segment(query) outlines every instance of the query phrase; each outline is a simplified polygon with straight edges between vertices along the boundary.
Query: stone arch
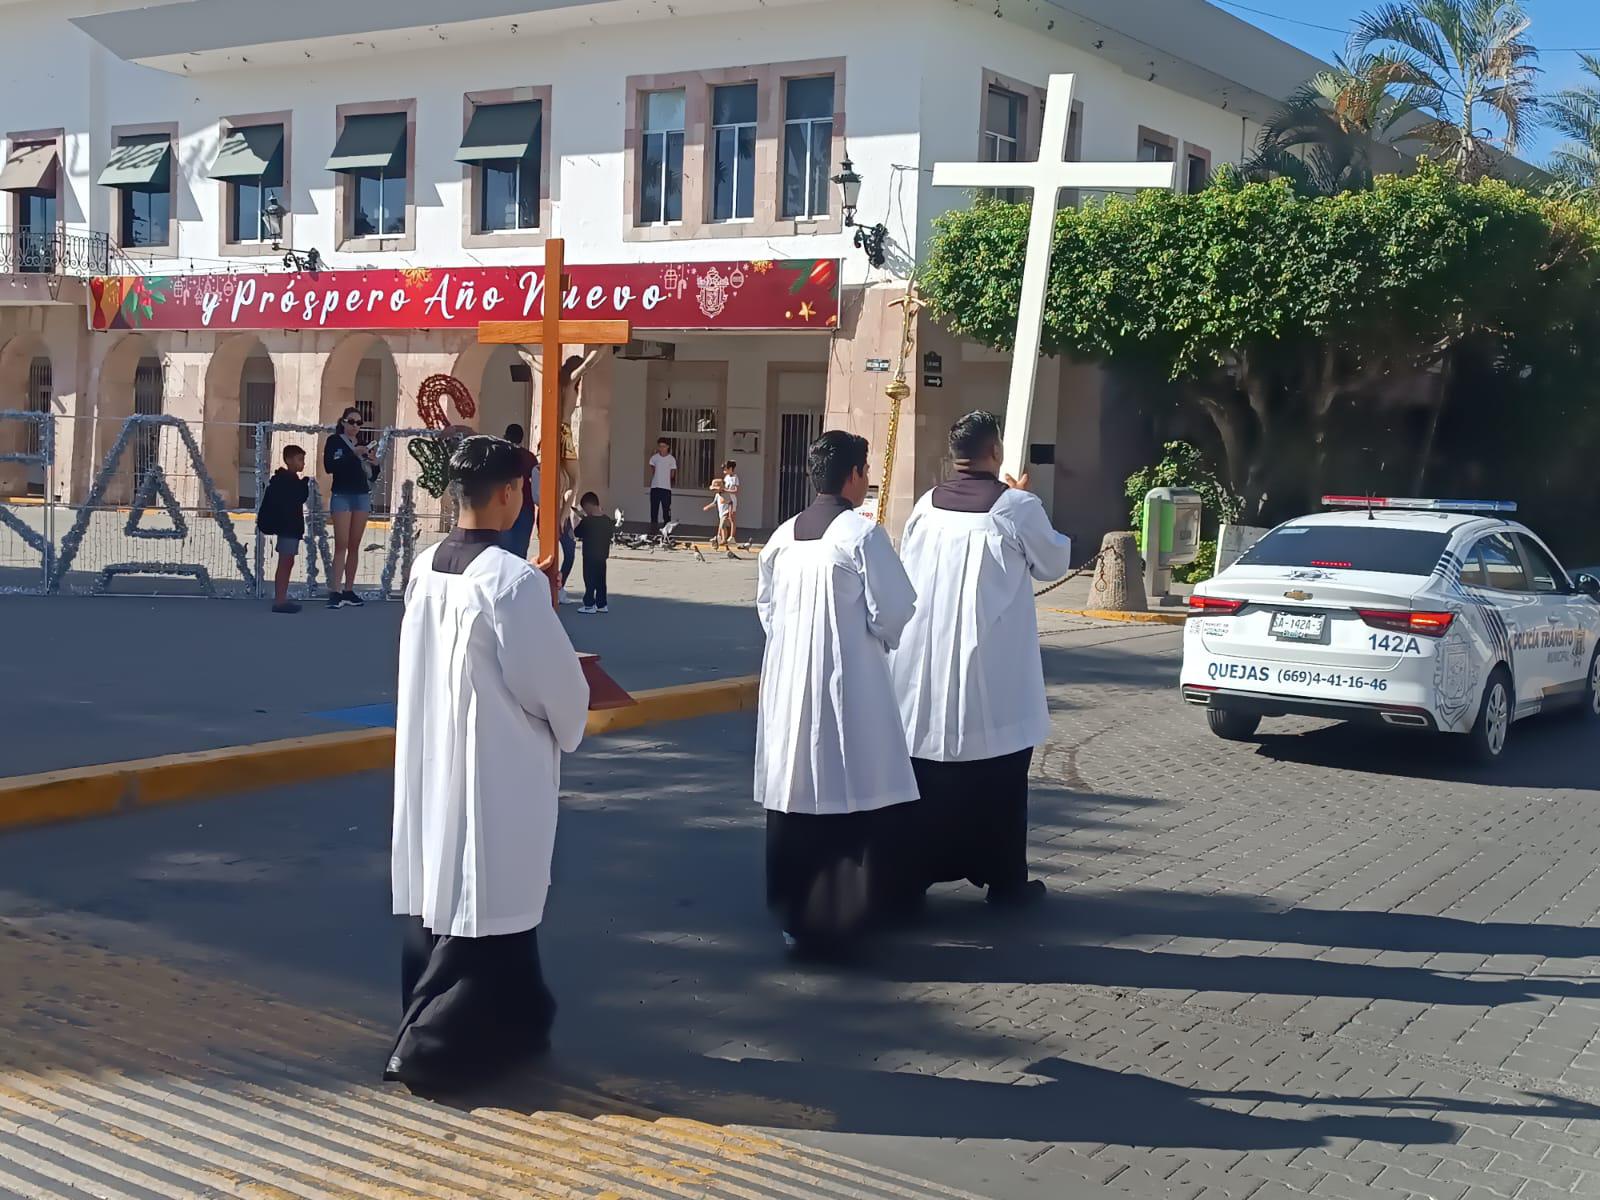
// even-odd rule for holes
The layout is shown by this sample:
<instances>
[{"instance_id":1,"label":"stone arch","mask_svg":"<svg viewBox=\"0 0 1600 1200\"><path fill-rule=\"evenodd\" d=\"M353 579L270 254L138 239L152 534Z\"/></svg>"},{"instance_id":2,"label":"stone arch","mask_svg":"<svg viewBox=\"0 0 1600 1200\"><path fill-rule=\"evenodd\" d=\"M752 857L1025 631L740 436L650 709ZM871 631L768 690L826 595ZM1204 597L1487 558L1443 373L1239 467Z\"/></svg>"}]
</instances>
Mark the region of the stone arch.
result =
<instances>
[{"instance_id":1,"label":"stone arch","mask_svg":"<svg viewBox=\"0 0 1600 1200\"><path fill-rule=\"evenodd\" d=\"M53 412L54 368L47 344L38 333L23 333L9 340L0 351L0 409ZM45 481L44 468L27 464L0 462L0 498L19 495L43 494ZM42 432L36 424L19 420L0 421L0 454L38 453Z\"/></svg>"},{"instance_id":2,"label":"stone arch","mask_svg":"<svg viewBox=\"0 0 1600 1200\"><path fill-rule=\"evenodd\" d=\"M136 412L158 414L165 411L165 369L157 345L142 334L128 333L108 352L99 369L95 421L95 453L94 475L98 473L129 417ZM133 439L106 488L105 503L128 503L141 470L157 461L161 447L160 429L150 427Z\"/></svg>"},{"instance_id":3,"label":"stone arch","mask_svg":"<svg viewBox=\"0 0 1600 1200\"><path fill-rule=\"evenodd\" d=\"M533 406L536 357L527 347L518 345L474 345L466 349L458 358L452 372L470 390L478 405L477 417L471 423L481 432L499 436L511 422L521 424L526 431L533 428ZM513 380L512 369L518 366L526 367L526 380Z\"/></svg>"},{"instance_id":4,"label":"stone arch","mask_svg":"<svg viewBox=\"0 0 1600 1200\"><path fill-rule=\"evenodd\" d=\"M253 506L256 499L255 422L275 420L276 378L273 361L262 341L253 334L238 334L221 341L212 354L206 371L204 393L204 454L208 469L221 495L231 504Z\"/></svg>"},{"instance_id":5,"label":"stone arch","mask_svg":"<svg viewBox=\"0 0 1600 1200\"><path fill-rule=\"evenodd\" d=\"M386 339L374 334L363 332L349 335L338 343L329 355L323 372L320 414L322 422L333 427L345 409L353 406L361 410L375 438L377 431L398 425L399 403L398 371L393 351ZM374 511L387 511L390 486L396 469L392 451L385 471L372 491ZM316 464L325 493L329 482L321 473L319 446Z\"/></svg>"}]
</instances>

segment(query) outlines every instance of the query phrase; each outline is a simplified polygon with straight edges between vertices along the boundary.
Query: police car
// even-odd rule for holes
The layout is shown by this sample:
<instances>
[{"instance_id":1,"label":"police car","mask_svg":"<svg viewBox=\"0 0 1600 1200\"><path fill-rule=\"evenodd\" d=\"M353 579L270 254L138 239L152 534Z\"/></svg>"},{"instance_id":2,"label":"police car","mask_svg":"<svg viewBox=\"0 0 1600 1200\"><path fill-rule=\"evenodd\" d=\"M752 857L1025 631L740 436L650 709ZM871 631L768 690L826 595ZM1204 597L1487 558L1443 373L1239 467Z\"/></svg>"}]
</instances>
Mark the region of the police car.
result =
<instances>
[{"instance_id":1,"label":"police car","mask_svg":"<svg viewBox=\"0 0 1600 1200\"><path fill-rule=\"evenodd\" d=\"M1537 536L1509 518L1514 503L1325 496L1326 512L1293 520L1269 532L1232 565L1195 589L1185 627L1181 688L1184 701L1205 708L1211 730L1227 740L1249 739L1264 717L1298 714L1465 735L1477 760L1491 763L1502 755L1513 721L1569 705L1591 718L1600 716L1600 580L1590 573L1571 578Z\"/></svg>"}]
</instances>

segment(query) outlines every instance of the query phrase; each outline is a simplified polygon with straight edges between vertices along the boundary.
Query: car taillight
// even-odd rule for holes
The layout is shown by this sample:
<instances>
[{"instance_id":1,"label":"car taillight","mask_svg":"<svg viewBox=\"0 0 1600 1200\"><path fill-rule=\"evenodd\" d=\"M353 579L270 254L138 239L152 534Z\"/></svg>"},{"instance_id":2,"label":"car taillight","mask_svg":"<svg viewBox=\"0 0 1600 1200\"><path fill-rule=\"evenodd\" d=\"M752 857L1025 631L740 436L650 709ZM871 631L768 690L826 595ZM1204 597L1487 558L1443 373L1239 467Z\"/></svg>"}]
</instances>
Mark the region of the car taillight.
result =
<instances>
[{"instance_id":1,"label":"car taillight","mask_svg":"<svg viewBox=\"0 0 1600 1200\"><path fill-rule=\"evenodd\" d=\"M1247 603L1241 600L1199 595L1190 595L1189 606L1192 612L1216 615L1235 615Z\"/></svg>"},{"instance_id":2,"label":"car taillight","mask_svg":"<svg viewBox=\"0 0 1600 1200\"><path fill-rule=\"evenodd\" d=\"M1440 637L1449 630L1455 615L1449 612L1381 610L1358 610L1358 616L1369 626L1390 631Z\"/></svg>"}]
</instances>

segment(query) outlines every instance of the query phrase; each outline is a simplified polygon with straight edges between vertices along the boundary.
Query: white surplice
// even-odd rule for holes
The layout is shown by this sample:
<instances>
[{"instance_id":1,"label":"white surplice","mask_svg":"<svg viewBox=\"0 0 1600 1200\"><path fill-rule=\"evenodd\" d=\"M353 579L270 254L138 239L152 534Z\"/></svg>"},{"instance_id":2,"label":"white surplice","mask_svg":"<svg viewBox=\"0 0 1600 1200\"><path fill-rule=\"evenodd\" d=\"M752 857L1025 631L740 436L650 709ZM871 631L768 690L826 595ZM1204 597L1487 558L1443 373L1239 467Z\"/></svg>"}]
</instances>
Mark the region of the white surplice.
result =
<instances>
[{"instance_id":1,"label":"white surplice","mask_svg":"<svg viewBox=\"0 0 1600 1200\"><path fill-rule=\"evenodd\" d=\"M557 821L561 753L576 750L585 730L589 692L578 658L553 609L548 578L517 557L496 547L486 548L457 575L433 569L438 544L418 556L408 588L400 643L392 861L394 913L419 917L435 935L478 937L526 931L541 923L548 888Z\"/></svg>"},{"instance_id":2,"label":"white surplice","mask_svg":"<svg viewBox=\"0 0 1600 1200\"><path fill-rule=\"evenodd\" d=\"M974 761L999 757L1043 744L1050 732L1032 580L1053 581L1068 573L1071 541L1053 528L1039 498L1024 490L1008 489L987 512L963 512L936 508L930 491L919 500L901 538L901 558L920 599L891 662L905 738L911 757L944 762Z\"/></svg>"},{"instance_id":3,"label":"white surplice","mask_svg":"<svg viewBox=\"0 0 1600 1200\"><path fill-rule=\"evenodd\" d=\"M884 529L852 511L836 517L818 540L796 541L792 519L774 534L760 556L757 606L767 639L762 671L756 753L755 795L765 808L789 813L818 814L865 812L917 799L917 788L904 747L887 658L916 607L916 595Z\"/></svg>"}]
</instances>

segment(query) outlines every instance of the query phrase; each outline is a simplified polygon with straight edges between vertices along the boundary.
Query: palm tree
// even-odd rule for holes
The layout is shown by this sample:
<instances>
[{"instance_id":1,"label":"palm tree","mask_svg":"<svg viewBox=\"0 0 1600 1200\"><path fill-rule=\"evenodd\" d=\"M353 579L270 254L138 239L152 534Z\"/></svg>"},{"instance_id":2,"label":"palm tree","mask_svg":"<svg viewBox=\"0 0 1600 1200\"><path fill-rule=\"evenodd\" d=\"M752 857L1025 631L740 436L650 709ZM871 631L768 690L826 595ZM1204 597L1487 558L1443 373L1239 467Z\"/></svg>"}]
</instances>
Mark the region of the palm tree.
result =
<instances>
[{"instance_id":1,"label":"palm tree","mask_svg":"<svg viewBox=\"0 0 1600 1200\"><path fill-rule=\"evenodd\" d=\"M1375 142L1391 140L1396 126L1417 112L1408 89L1395 90L1398 77L1409 72L1408 66L1387 55L1367 54L1346 59L1336 56L1334 68L1320 73L1301 87L1263 128L1255 156L1245 169L1248 177L1287 177L1303 194L1326 195L1371 186L1373 173L1372 153Z\"/></svg>"},{"instance_id":2,"label":"palm tree","mask_svg":"<svg viewBox=\"0 0 1600 1200\"><path fill-rule=\"evenodd\" d=\"M1552 153L1551 166L1555 173L1578 187L1590 191L1600 192L1600 57L1581 55L1582 68L1596 82L1563 90L1548 101L1549 123L1569 140Z\"/></svg>"},{"instance_id":3,"label":"palm tree","mask_svg":"<svg viewBox=\"0 0 1600 1200\"><path fill-rule=\"evenodd\" d=\"M1350 45L1354 55L1376 54L1389 63L1388 81L1405 89L1410 103L1426 116L1404 136L1424 143L1432 156L1451 165L1462 179L1474 179L1490 172L1495 162L1494 150L1513 154L1537 118L1537 50L1524 36L1530 23L1517 0L1402 0L1382 5L1359 18ZM1485 119L1495 121L1495 128L1480 123Z\"/></svg>"}]
</instances>

